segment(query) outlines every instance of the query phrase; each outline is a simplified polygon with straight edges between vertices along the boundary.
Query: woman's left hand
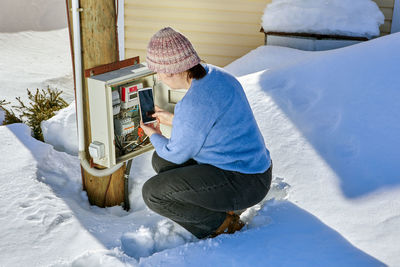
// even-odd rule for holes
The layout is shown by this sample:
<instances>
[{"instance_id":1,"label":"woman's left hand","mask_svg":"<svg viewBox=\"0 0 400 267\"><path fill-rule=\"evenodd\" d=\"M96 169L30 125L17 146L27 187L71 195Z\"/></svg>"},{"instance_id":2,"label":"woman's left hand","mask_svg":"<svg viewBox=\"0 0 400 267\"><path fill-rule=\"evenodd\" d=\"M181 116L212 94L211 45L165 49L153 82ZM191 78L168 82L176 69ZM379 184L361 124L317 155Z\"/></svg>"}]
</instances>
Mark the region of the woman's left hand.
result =
<instances>
[{"instance_id":1,"label":"woman's left hand","mask_svg":"<svg viewBox=\"0 0 400 267\"><path fill-rule=\"evenodd\" d=\"M162 135L160 128L160 123L158 121L154 123L144 124L141 120L140 122L140 126L148 137L150 138L152 134L153 135L155 133Z\"/></svg>"}]
</instances>

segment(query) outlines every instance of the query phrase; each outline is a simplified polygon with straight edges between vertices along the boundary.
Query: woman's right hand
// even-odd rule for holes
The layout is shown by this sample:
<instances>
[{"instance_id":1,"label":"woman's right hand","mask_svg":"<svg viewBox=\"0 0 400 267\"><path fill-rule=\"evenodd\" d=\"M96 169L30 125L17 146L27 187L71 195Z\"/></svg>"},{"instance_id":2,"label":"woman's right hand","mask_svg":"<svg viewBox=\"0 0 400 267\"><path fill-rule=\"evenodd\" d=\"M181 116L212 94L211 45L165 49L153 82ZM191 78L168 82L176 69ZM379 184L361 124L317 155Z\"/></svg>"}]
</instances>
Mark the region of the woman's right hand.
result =
<instances>
[{"instance_id":1,"label":"woman's right hand","mask_svg":"<svg viewBox=\"0 0 400 267\"><path fill-rule=\"evenodd\" d=\"M172 123L174 115L173 114L169 112L164 110L157 106L155 106L155 112L152 116L152 117L157 119L159 122L160 123L165 125L172 126Z\"/></svg>"}]
</instances>

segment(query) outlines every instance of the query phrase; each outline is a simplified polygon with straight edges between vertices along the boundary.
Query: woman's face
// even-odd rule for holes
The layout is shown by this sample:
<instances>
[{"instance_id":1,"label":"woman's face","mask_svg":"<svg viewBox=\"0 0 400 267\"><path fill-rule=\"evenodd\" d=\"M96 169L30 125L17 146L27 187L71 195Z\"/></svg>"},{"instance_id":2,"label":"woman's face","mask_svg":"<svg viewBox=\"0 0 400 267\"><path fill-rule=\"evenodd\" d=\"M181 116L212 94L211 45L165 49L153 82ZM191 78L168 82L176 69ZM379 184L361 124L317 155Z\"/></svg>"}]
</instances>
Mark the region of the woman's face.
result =
<instances>
[{"instance_id":1,"label":"woman's face","mask_svg":"<svg viewBox=\"0 0 400 267\"><path fill-rule=\"evenodd\" d=\"M182 72L184 73L173 74L161 73L157 73L158 78L172 89L189 89L190 85L190 82L186 80L188 79L185 77L187 77L186 72Z\"/></svg>"}]
</instances>

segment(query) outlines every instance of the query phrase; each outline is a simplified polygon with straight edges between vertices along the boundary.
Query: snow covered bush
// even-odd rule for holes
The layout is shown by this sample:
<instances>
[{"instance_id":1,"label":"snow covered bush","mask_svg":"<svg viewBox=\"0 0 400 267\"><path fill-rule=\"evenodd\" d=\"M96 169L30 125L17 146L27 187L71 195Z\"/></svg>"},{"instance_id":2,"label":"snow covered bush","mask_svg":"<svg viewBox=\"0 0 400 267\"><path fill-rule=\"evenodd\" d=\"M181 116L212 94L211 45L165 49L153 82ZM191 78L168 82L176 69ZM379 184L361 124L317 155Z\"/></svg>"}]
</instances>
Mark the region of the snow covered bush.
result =
<instances>
[{"instance_id":1,"label":"snow covered bush","mask_svg":"<svg viewBox=\"0 0 400 267\"><path fill-rule=\"evenodd\" d=\"M23 102L20 97L15 97L20 104L16 106L11 106L19 113L19 117L15 114L13 110L7 110L4 106L10 104L4 100L0 100L0 106L5 112L5 118L2 124L10 124L18 122L24 122L31 128L33 132L33 136L37 139L43 141L43 136L42 131L40 125L43 120L47 120L54 116L57 111L68 106L65 100L61 97L62 91L58 91L57 89L51 89L49 86L46 90L42 89L41 90L37 89L35 93L32 93L28 88L27 90L28 98L30 101L28 105Z\"/></svg>"}]
</instances>

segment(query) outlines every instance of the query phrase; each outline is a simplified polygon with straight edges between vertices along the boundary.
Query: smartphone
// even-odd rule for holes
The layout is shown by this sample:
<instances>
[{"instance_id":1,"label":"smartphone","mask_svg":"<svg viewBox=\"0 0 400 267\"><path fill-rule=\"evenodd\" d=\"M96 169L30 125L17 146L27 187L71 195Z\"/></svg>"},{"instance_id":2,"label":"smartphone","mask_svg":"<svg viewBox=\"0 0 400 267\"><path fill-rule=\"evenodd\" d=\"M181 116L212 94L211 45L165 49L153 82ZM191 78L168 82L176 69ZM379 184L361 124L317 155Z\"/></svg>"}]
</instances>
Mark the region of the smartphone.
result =
<instances>
[{"instance_id":1,"label":"smartphone","mask_svg":"<svg viewBox=\"0 0 400 267\"><path fill-rule=\"evenodd\" d=\"M156 121L157 120L151 116L155 113L154 99L153 96L153 91L152 87L147 87L145 88L138 89L139 106L140 112L140 117L144 124L151 123Z\"/></svg>"}]
</instances>

